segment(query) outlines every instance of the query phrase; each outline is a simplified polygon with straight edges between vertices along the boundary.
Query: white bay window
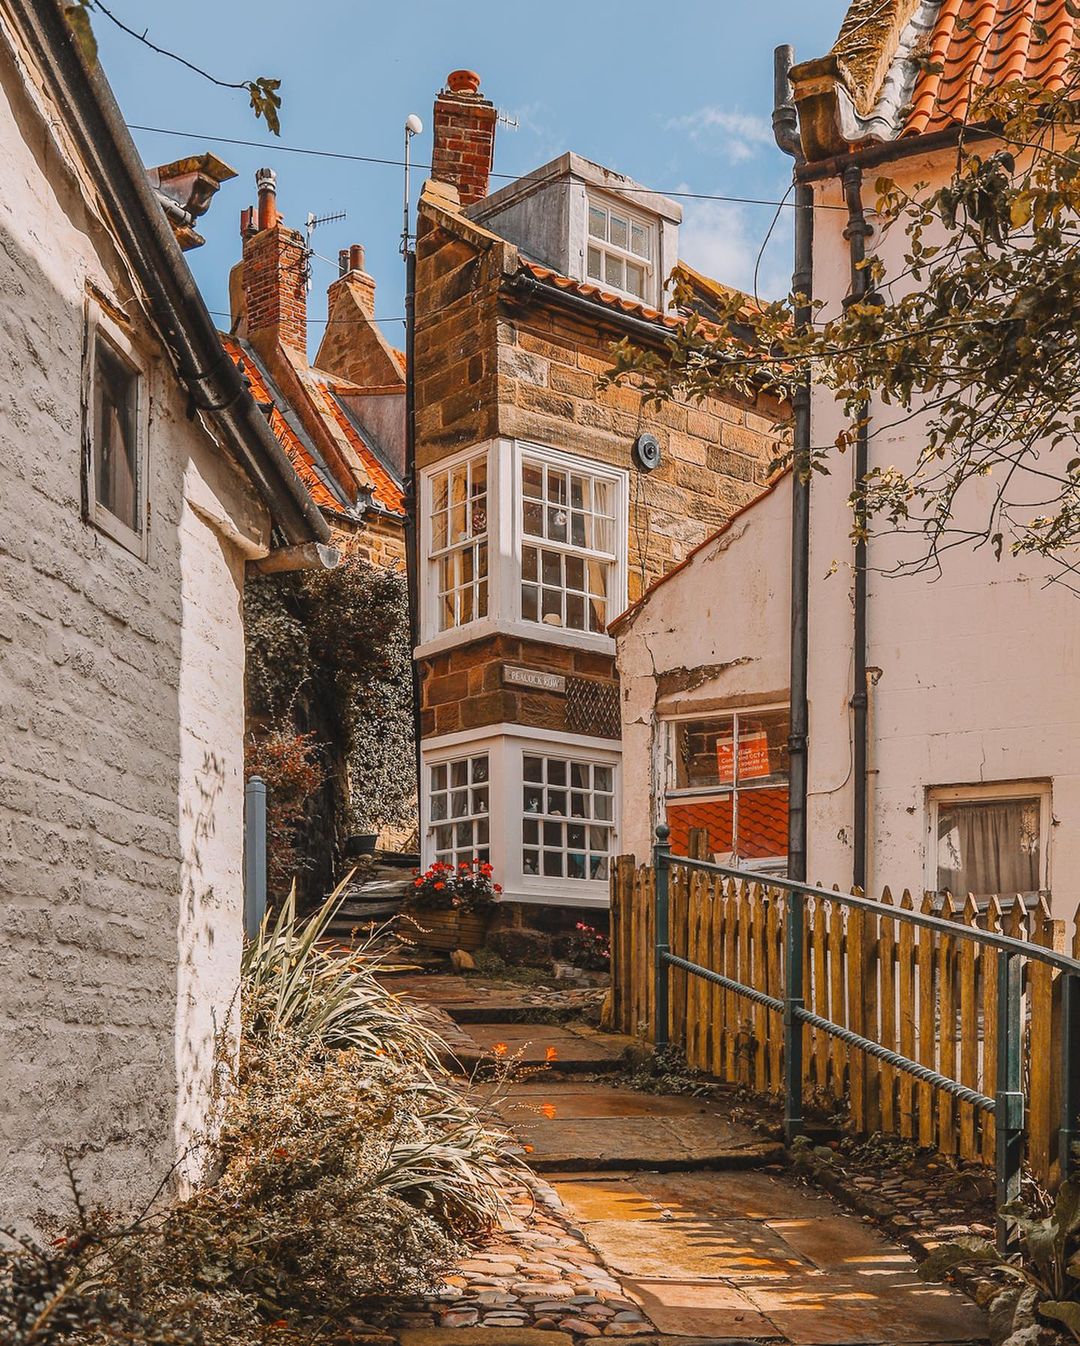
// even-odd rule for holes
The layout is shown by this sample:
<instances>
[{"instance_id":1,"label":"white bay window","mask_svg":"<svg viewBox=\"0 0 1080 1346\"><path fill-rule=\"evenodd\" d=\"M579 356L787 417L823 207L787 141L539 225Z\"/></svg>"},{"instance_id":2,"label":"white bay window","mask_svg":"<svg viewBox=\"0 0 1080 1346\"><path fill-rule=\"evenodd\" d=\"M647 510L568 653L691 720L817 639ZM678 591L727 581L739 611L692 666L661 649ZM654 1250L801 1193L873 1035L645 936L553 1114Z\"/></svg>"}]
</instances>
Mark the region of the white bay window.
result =
<instances>
[{"instance_id":1,"label":"white bay window","mask_svg":"<svg viewBox=\"0 0 1080 1346\"><path fill-rule=\"evenodd\" d=\"M556 731L537 739L537 729L504 723L473 733L462 731L423 743L423 865L439 860L454 865L477 858L490 861L507 900L593 909L608 906L611 868L618 846L618 750L608 742Z\"/></svg>"},{"instance_id":2,"label":"white bay window","mask_svg":"<svg viewBox=\"0 0 1080 1346\"><path fill-rule=\"evenodd\" d=\"M426 576L422 594L421 655L498 631L608 652L614 646L605 628L626 605L628 472L544 446L504 440L479 450L474 448L427 471L421 484L421 536L426 558Z\"/></svg>"}]
</instances>

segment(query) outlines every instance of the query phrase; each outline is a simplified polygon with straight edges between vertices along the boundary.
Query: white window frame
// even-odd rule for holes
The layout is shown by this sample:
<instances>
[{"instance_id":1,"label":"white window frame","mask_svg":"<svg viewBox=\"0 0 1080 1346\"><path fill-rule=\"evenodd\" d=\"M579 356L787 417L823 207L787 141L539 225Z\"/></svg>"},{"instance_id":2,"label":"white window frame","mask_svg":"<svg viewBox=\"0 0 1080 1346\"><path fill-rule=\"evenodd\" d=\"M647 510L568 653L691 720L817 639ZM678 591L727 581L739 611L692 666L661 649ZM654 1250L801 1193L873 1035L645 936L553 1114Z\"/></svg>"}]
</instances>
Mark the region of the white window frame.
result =
<instances>
[{"instance_id":1,"label":"white window frame","mask_svg":"<svg viewBox=\"0 0 1080 1346\"><path fill-rule=\"evenodd\" d=\"M500 439L471 446L422 469L419 493L421 510L420 537L422 576L420 587L420 642L414 653L421 658L499 633L545 643L614 655L616 642L610 635L569 629L523 619L521 603L522 548L523 543L522 464L525 457L541 460L558 468L600 477L612 481L615 501L614 558L608 600L608 622L613 620L627 607L629 471L532 441ZM438 630L438 567L432 556L433 476L470 459L487 454L488 505L488 611L486 617L443 631Z\"/></svg>"},{"instance_id":2,"label":"white window frame","mask_svg":"<svg viewBox=\"0 0 1080 1346\"><path fill-rule=\"evenodd\" d=\"M422 542L425 576L423 588L423 630L433 638L444 639L485 624L492 615L493 589L493 564L494 554L492 456L489 445L471 447L433 465L422 476L421 495L423 519ZM471 538L465 546L474 546L482 539L487 544L487 615L473 617L470 621L454 625L443 630L439 629L440 609L439 576L440 562L447 554L464 550L464 546L446 545L435 555L433 546L434 484L437 477L452 473L455 468L481 460L485 462L487 490L487 530L483 538Z\"/></svg>"},{"instance_id":3,"label":"white window frame","mask_svg":"<svg viewBox=\"0 0 1080 1346\"><path fill-rule=\"evenodd\" d=\"M588 189L586 193L583 263L584 281L624 297L635 303L658 308L658 256L660 245L660 228L658 219L627 206L619 197ZM612 210L627 218L630 229L636 224L645 230L650 240L650 256L645 258L634 252L629 245L625 248L606 240L600 240L591 233L589 211L592 206L608 212L610 233L610 214ZM642 268L645 272L644 295L639 295L625 286L617 286L607 280L605 259L608 254L622 261L624 269L627 262ZM593 277L589 273L588 250L591 246L601 253L602 278Z\"/></svg>"},{"instance_id":4,"label":"white window frame","mask_svg":"<svg viewBox=\"0 0 1080 1346\"><path fill-rule=\"evenodd\" d=\"M1039 892L1051 891L1052 785L1048 779L955 786L934 786L927 789L924 877L926 892L937 893L939 804L944 803L974 803L993 800L1016 800L1034 797L1039 798L1040 855Z\"/></svg>"},{"instance_id":5,"label":"white window frame","mask_svg":"<svg viewBox=\"0 0 1080 1346\"><path fill-rule=\"evenodd\" d=\"M490 854L491 840L491 761L489 752L483 748L473 753L466 744L456 755L450 755L426 762L428 808L426 834L429 844L431 860L447 859L451 863L470 862L475 858L488 859L478 854L482 849ZM447 856L439 854L435 832L441 826L448 826L455 830L459 824L469 822L475 842L467 851L460 849L454 836ZM462 790L468 791L470 808L466 814L455 816L451 815L453 795ZM487 774L485 782L472 781L472 762L479 757L487 757ZM452 781L453 765L465 762L468 776L465 786L455 786ZM435 790L432 781L433 772L440 767L446 767L448 779L445 789ZM473 793L481 789L486 790L488 801L486 809L472 811ZM485 817L488 824L488 840L484 842L475 839L475 823ZM443 795L447 798L447 811L444 817L434 818L435 797Z\"/></svg>"},{"instance_id":6,"label":"white window frame","mask_svg":"<svg viewBox=\"0 0 1080 1346\"><path fill-rule=\"evenodd\" d=\"M539 736L535 727L504 723L485 727L478 732L462 731L423 741L421 788L421 861L425 869L434 858L431 828L430 765L482 752L488 753L490 792L490 849L494 881L504 886L504 900L530 904L595 910L609 907L611 882L524 875L522 866L523 808L523 757L529 755L574 757L613 767L613 827L611 833L611 860L618 856L621 821L621 751L609 741L555 731Z\"/></svg>"},{"instance_id":7,"label":"white window frame","mask_svg":"<svg viewBox=\"0 0 1080 1346\"><path fill-rule=\"evenodd\" d=\"M608 634L582 631L524 618L522 610L523 548L527 544L571 554L576 553L587 559L594 554L567 544L546 541L524 533L523 467L527 457L558 469L591 476L609 482L612 487L614 502L613 541L608 597L607 623L612 621L627 607L628 565L628 505L629 475L627 471L530 441L514 441L511 458L513 509L512 566L505 568L510 571L511 586L501 586L505 608L511 615L514 632L533 639L546 639L555 643L613 653L616 644Z\"/></svg>"},{"instance_id":8,"label":"white window frame","mask_svg":"<svg viewBox=\"0 0 1080 1346\"><path fill-rule=\"evenodd\" d=\"M666 819L666 800L690 800L728 794L735 796L734 829L737 836L739 783L735 781L730 787L718 785L677 788L675 750L677 724L684 722L727 717L732 718L737 743L739 716L751 717L779 712L790 714L790 702L770 702L762 705L745 705L693 710L666 716L661 720L662 765L658 774L659 796L655 802L657 819ZM741 858L738 862L739 868L765 874L786 875L788 856L752 859ZM767 788L750 786L742 789Z\"/></svg>"},{"instance_id":9,"label":"white window frame","mask_svg":"<svg viewBox=\"0 0 1080 1346\"><path fill-rule=\"evenodd\" d=\"M150 381L148 366L128 334L93 300L87 299L85 317L85 339L82 376L82 461L81 465L84 513L87 522L144 562L148 559L150 525L149 458ZM99 342L104 342L135 376L136 488L139 511L139 529L133 530L97 499L96 391L96 353Z\"/></svg>"},{"instance_id":10,"label":"white window frame","mask_svg":"<svg viewBox=\"0 0 1080 1346\"><path fill-rule=\"evenodd\" d=\"M542 450L530 451L529 446L522 446L518 455L516 482L517 509L519 533L516 553L518 560L518 583L516 588L517 616L524 623L571 635L606 636L606 626L625 608L625 593L616 593L619 577L620 545L622 539L619 477L616 473L592 466L572 466L563 458ZM525 514L528 503L524 491L524 476L526 461L541 466L546 483L548 471L575 475L609 486L612 506L610 552L582 546L525 531ZM601 632L570 626L564 622L550 623L541 617L526 617L524 610L525 567L524 556L526 548L534 549L538 555L536 584L538 613L542 614L544 586L542 580L542 553L546 551L560 555L561 582L557 587L565 610L572 594L581 597L583 616L587 617L590 601L588 569L591 562L603 566L607 581L604 598L606 618ZM566 578L566 560L571 557L581 559L584 578L582 590L571 588ZM565 513L568 521L572 512L568 501ZM548 508L545 495L540 509Z\"/></svg>"}]
</instances>

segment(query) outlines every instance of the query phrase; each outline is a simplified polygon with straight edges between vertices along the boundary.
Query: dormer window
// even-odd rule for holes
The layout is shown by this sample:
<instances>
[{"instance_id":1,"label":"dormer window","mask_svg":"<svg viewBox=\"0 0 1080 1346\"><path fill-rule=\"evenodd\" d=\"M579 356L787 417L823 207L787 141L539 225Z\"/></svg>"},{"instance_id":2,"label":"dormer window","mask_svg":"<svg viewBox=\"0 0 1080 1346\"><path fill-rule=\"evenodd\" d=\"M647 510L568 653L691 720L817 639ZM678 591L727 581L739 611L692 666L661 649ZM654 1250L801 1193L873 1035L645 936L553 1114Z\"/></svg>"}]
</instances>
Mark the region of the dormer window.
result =
<instances>
[{"instance_id":1,"label":"dormer window","mask_svg":"<svg viewBox=\"0 0 1080 1346\"><path fill-rule=\"evenodd\" d=\"M607 288L612 289L645 303L655 303L654 260L656 253L656 229L654 223L616 204L590 195L588 201L587 278Z\"/></svg>"}]
</instances>

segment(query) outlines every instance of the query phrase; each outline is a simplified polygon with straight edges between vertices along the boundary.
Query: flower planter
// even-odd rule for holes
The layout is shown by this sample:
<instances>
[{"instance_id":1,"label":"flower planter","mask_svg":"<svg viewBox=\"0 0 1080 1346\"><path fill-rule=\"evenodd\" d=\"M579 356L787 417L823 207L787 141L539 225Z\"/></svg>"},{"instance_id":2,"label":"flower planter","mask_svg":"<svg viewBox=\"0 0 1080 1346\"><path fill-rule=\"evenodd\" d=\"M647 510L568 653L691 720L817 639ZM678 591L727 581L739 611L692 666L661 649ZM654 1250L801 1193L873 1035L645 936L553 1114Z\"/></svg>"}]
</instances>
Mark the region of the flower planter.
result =
<instances>
[{"instance_id":1,"label":"flower planter","mask_svg":"<svg viewBox=\"0 0 1080 1346\"><path fill-rule=\"evenodd\" d=\"M481 947L486 935L488 922L485 915L447 910L420 909L404 911L405 921L404 932L407 938L425 949L448 952L460 949L471 952Z\"/></svg>"}]
</instances>

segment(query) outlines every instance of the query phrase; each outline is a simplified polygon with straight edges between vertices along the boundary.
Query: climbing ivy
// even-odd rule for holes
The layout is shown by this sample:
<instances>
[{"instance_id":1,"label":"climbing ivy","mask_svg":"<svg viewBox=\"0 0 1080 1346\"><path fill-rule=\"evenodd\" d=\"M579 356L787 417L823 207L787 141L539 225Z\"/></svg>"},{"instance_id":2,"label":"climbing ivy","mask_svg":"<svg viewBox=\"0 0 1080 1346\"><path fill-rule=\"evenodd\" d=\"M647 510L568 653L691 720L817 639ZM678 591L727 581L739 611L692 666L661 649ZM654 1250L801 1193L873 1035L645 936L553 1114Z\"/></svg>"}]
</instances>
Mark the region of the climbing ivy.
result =
<instances>
[{"instance_id":1,"label":"climbing ivy","mask_svg":"<svg viewBox=\"0 0 1080 1346\"><path fill-rule=\"evenodd\" d=\"M374 565L361 555L347 554L338 569L254 577L244 592L247 657L246 687L249 719L255 738L271 735L280 740L303 734L319 764L319 784L308 800L297 844L313 893L326 886L347 834L412 825L416 809L411 666L405 574Z\"/></svg>"}]
</instances>

